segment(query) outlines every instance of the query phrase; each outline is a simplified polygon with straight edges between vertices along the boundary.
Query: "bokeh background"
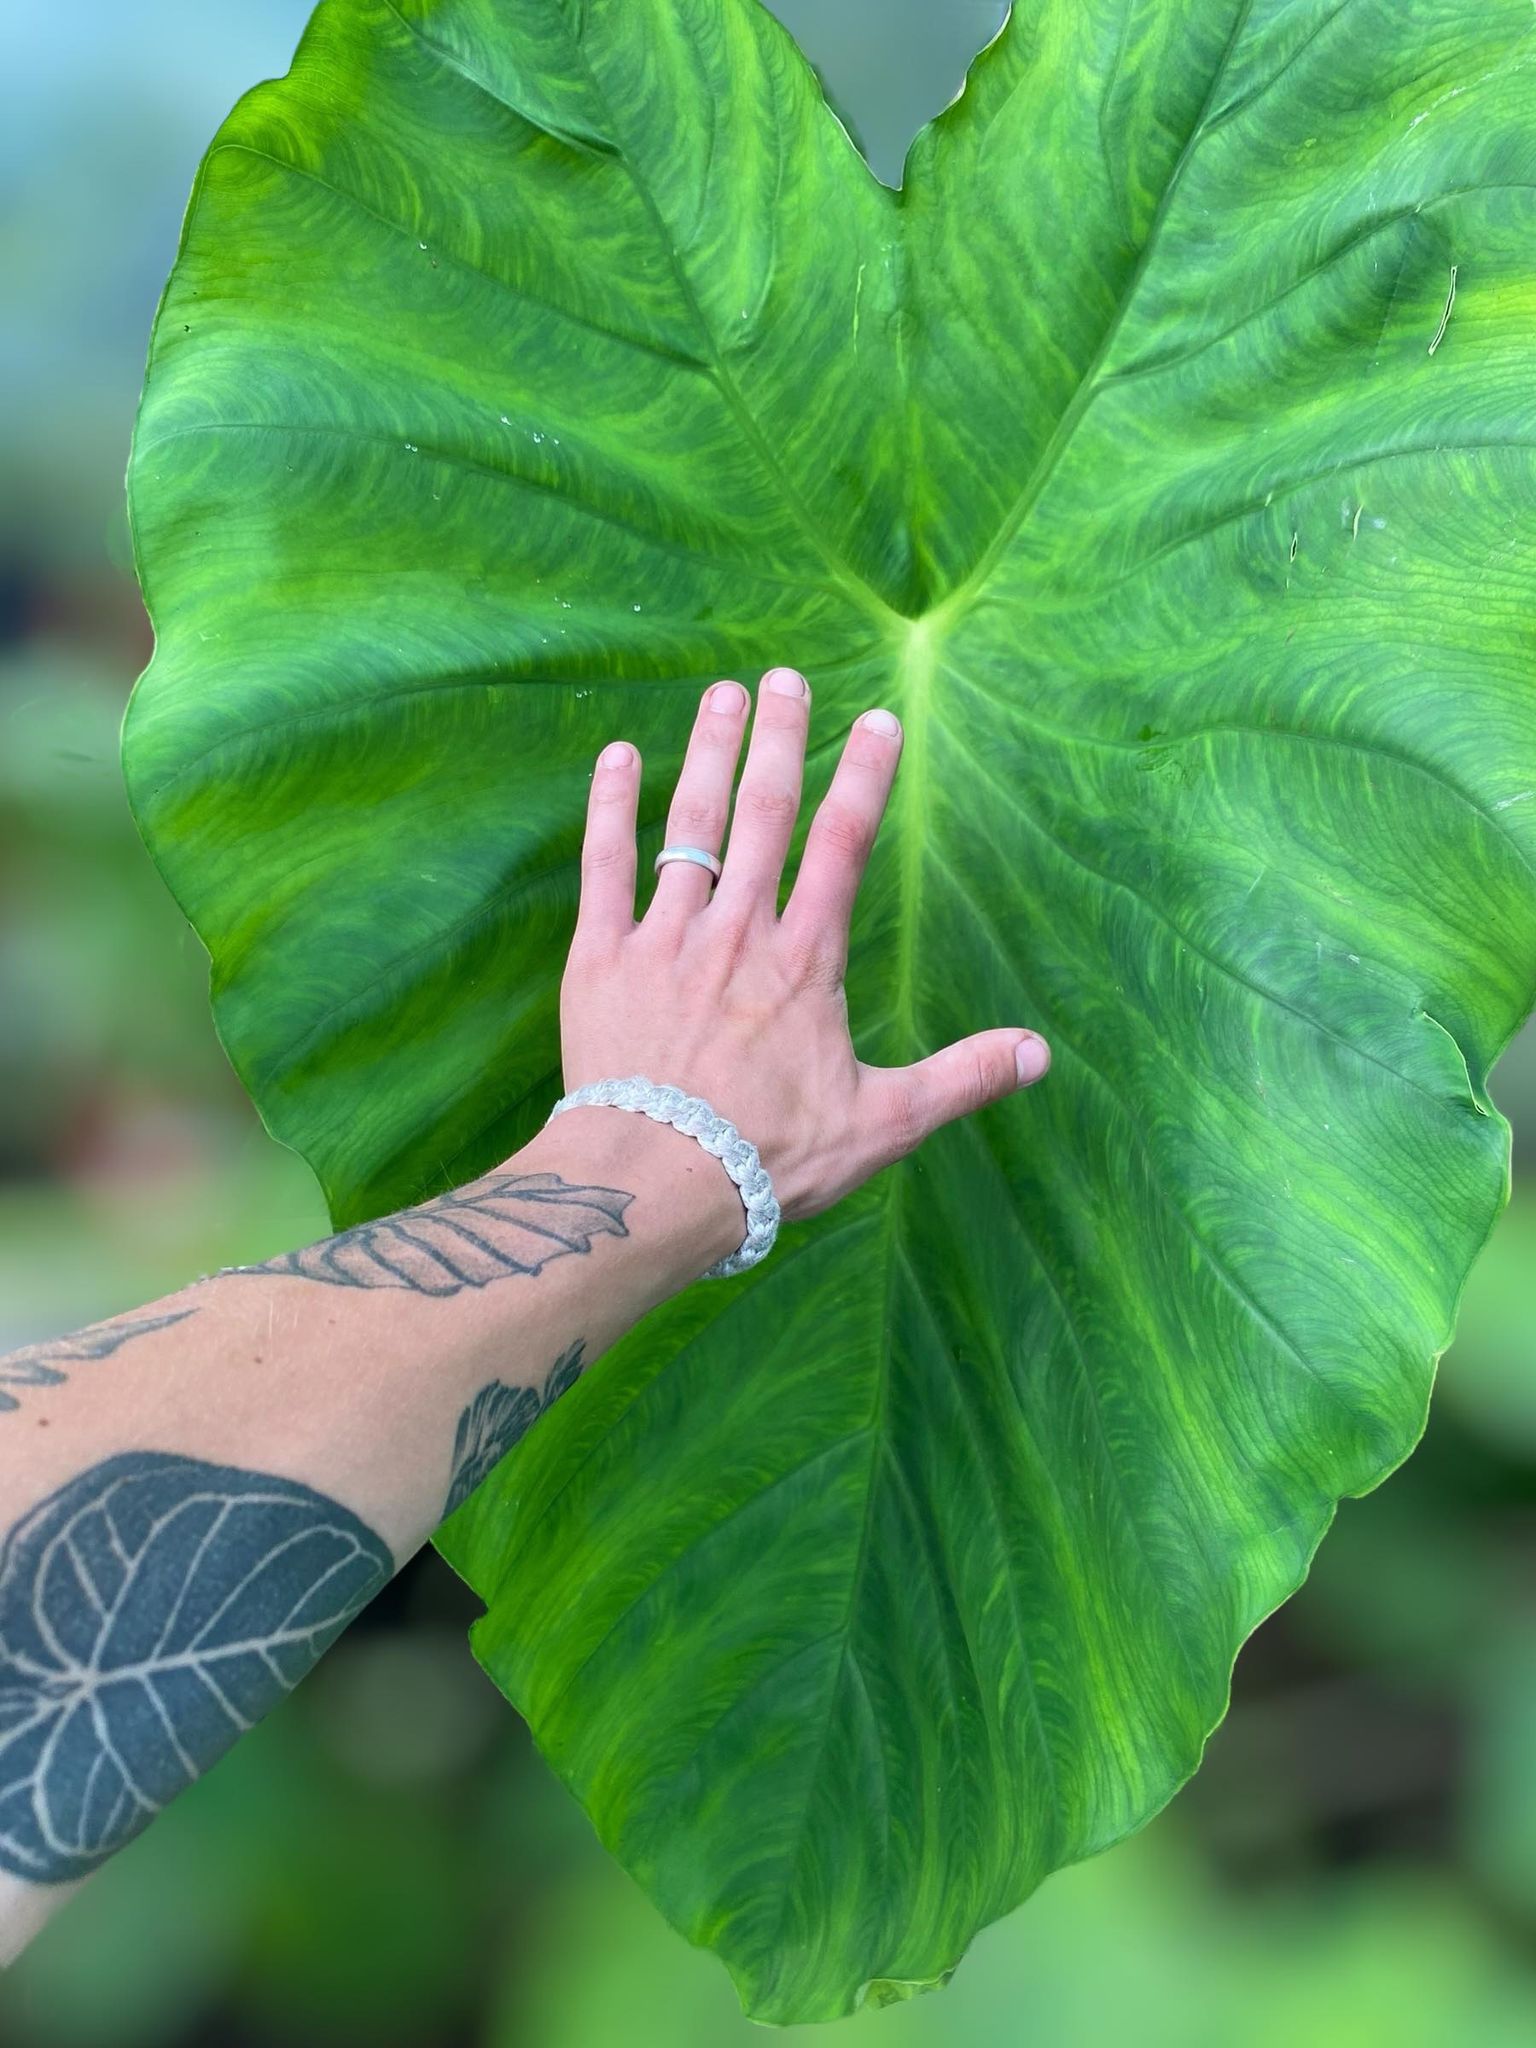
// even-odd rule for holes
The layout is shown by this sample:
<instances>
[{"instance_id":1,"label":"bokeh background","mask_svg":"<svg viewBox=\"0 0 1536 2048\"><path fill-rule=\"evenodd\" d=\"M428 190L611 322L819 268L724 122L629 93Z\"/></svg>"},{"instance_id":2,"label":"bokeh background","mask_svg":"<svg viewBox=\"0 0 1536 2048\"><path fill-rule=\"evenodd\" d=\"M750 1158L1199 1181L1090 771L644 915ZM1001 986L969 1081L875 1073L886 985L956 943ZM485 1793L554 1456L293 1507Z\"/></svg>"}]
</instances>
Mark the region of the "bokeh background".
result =
<instances>
[{"instance_id":1,"label":"bokeh background","mask_svg":"<svg viewBox=\"0 0 1536 2048\"><path fill-rule=\"evenodd\" d=\"M152 311L200 151L237 92L284 67L307 11L304 0L78 0L67 8L21 0L0 97L0 1350L126 1307L223 1264L257 1259L322 1232L325 1218L306 1168L266 1138L221 1057L206 1012L204 959L137 844L118 779L117 725L150 643L129 568L121 476ZM1033 1904L984 1936L946 1994L814 2035L905 2048L1134 2044L1136 2048L1527 2048L1536 2038L1536 1038L1527 1032L1500 1067L1494 1091L1516 1128L1515 1199L1473 1281L1423 1448L1384 1490L1344 1509L1307 1588L1244 1652L1231 1714L1192 1789L1135 1842L1053 1880ZM474 1602L430 1551L412 1565L284 1708L88 1888L0 1985L0 2042L15 2048L725 2048L754 2041L719 1966L675 1938L599 1848L465 1648ZM1002 0L777 0L881 174L894 182L910 134L954 93L969 58L999 26Z\"/></svg>"}]
</instances>

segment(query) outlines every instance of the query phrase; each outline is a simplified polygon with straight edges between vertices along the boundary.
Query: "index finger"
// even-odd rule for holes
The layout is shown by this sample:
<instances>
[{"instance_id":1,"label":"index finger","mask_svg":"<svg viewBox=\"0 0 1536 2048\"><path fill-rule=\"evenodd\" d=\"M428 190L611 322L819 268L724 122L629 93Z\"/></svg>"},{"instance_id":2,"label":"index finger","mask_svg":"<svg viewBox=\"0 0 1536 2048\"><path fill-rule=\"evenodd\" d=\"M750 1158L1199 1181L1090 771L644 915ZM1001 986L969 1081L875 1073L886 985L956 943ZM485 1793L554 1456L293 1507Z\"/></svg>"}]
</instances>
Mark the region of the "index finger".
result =
<instances>
[{"instance_id":1,"label":"index finger","mask_svg":"<svg viewBox=\"0 0 1536 2048\"><path fill-rule=\"evenodd\" d=\"M849 927L855 899L884 813L900 759L902 736L899 720L887 709L863 712L851 730L831 782L811 825L796 881L782 918L784 929L803 951L820 955L841 970L846 961Z\"/></svg>"}]
</instances>

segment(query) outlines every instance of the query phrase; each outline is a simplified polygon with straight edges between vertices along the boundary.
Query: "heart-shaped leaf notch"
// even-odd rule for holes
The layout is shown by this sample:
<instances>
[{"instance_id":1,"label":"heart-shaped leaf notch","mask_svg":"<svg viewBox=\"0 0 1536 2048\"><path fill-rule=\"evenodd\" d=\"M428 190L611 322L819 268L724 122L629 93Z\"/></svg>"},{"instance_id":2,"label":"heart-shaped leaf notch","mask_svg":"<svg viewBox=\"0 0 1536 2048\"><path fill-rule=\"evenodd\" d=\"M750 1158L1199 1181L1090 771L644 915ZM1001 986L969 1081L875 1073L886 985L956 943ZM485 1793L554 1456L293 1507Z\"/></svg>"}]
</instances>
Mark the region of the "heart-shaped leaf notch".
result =
<instances>
[{"instance_id":1,"label":"heart-shaped leaf notch","mask_svg":"<svg viewBox=\"0 0 1536 2048\"><path fill-rule=\"evenodd\" d=\"M823 748L869 702L904 714L908 756L861 906L850 1002L868 1056L896 1060L993 1021L1039 1024L1057 1056L1047 1085L947 1134L735 1283L681 1298L590 1373L444 1530L443 1548L488 1604L474 1644L606 1841L686 1935L719 1951L758 2017L816 2019L943 1980L976 1928L1154 1813L1195 1766L1244 1635L1297 1585L1340 1497L1369 1489L1411 1449L1464 1277L1504 1197L1508 1140L1484 1081L1536 989L1531 388L1536 377L1536 21L1527 0L1031 1L912 150L899 196L857 158L784 30L753 0L326 0L288 77L241 102L205 160L156 332L131 482L140 565L159 640L126 734L130 791L150 849L212 952L219 1029L271 1127L316 1166L339 1223L382 1212L491 1167L535 1127L557 1090L555 1015L588 760L617 731L646 750L650 846L698 688L790 659L812 676Z\"/></svg>"},{"instance_id":2,"label":"heart-shaped leaf notch","mask_svg":"<svg viewBox=\"0 0 1536 2048\"><path fill-rule=\"evenodd\" d=\"M936 8L930 0L842 0L830 9L820 0L769 0L774 15L785 25L815 69L828 100L883 184L898 187L908 149L920 129L958 96L970 64L1000 31L1008 13L1008 0L955 0Z\"/></svg>"}]
</instances>

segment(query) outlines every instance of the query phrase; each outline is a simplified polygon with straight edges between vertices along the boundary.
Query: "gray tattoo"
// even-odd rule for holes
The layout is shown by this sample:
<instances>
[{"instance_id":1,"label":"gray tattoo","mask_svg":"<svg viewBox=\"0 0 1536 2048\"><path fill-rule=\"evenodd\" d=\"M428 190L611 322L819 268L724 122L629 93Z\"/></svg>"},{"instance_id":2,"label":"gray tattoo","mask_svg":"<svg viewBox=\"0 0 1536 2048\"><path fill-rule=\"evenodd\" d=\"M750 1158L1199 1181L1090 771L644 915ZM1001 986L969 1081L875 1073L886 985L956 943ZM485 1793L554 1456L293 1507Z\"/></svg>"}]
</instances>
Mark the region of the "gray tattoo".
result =
<instances>
[{"instance_id":1,"label":"gray tattoo","mask_svg":"<svg viewBox=\"0 0 1536 2048\"><path fill-rule=\"evenodd\" d=\"M469 1287L480 1288L510 1275L535 1274L550 1260L569 1253L586 1254L599 1236L628 1237L622 1217L634 1195L606 1187L570 1185L557 1174L495 1174L400 1214L353 1227L322 1243L257 1265L230 1269L233 1273L286 1275L355 1289L391 1288L445 1297Z\"/></svg>"},{"instance_id":2,"label":"gray tattoo","mask_svg":"<svg viewBox=\"0 0 1536 2048\"><path fill-rule=\"evenodd\" d=\"M75 1334L23 1348L0 1359L0 1413L16 1410L21 1404L6 1388L17 1387L26 1389L61 1385L69 1378L64 1366L106 1358L139 1336L164 1329L197 1313L196 1308L188 1308L153 1317L120 1317Z\"/></svg>"},{"instance_id":3,"label":"gray tattoo","mask_svg":"<svg viewBox=\"0 0 1536 2048\"><path fill-rule=\"evenodd\" d=\"M459 1417L453 1453L453 1475L443 1513L445 1519L473 1493L496 1465L530 1429L534 1423L581 1375L584 1340L579 1340L557 1358L540 1388L512 1385L495 1379L483 1387Z\"/></svg>"},{"instance_id":4,"label":"gray tattoo","mask_svg":"<svg viewBox=\"0 0 1536 2048\"><path fill-rule=\"evenodd\" d=\"M50 1495L14 1526L0 1551L0 1867L39 1884L82 1878L140 1830L296 1683L394 1570L390 1550L355 1514L302 1484L169 1454L129 1452L92 1467Z\"/></svg>"}]
</instances>

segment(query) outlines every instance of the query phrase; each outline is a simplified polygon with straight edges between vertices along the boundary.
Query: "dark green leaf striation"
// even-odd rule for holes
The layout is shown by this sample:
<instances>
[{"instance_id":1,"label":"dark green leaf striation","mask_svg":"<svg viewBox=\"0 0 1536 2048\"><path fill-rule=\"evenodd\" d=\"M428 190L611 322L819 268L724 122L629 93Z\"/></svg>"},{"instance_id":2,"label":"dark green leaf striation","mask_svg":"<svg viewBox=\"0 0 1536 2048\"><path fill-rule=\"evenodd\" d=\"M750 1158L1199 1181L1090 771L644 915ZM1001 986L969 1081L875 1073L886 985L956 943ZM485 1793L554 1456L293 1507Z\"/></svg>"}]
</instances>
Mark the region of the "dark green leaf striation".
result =
<instances>
[{"instance_id":1,"label":"dark green leaf striation","mask_svg":"<svg viewBox=\"0 0 1536 2048\"><path fill-rule=\"evenodd\" d=\"M1536 17L1522 0L1034 0L976 62L965 95L915 142L899 195L870 177L783 30L747 0L326 0L289 75L242 100L204 161L156 331L132 466L133 525L158 647L127 721L128 782L148 845L211 952L218 1029L273 1131L311 1160L343 1225L488 1170L534 1129L557 1090L556 1004L590 756L619 732L646 752L645 847L656 835L697 689L793 660L815 686L819 782L850 716L888 701L909 733L900 788L862 900L849 992L865 1055L894 1061L991 1022L1039 1025L1057 1055L1048 1084L944 1135L732 1286L695 1289L608 1357L448 1524L443 1547L487 1602L474 1645L613 1850L688 1937L718 1950L759 2018L818 2019L943 1980L978 1927L1155 1812L1195 1767L1244 1636L1298 1584L1338 1500L1374 1486L1414 1444L1463 1281L1506 1193L1508 1137L1485 1080L1536 991Z\"/></svg>"}]
</instances>

